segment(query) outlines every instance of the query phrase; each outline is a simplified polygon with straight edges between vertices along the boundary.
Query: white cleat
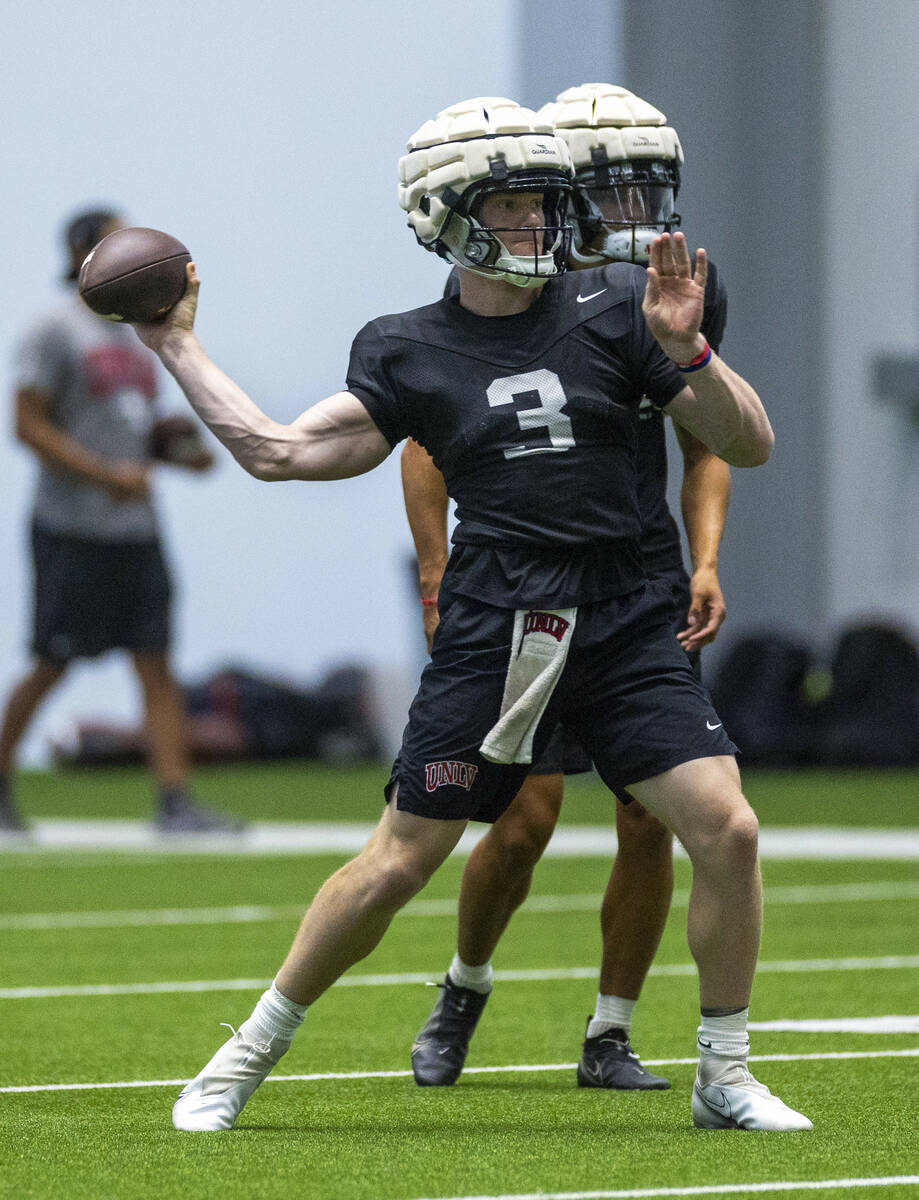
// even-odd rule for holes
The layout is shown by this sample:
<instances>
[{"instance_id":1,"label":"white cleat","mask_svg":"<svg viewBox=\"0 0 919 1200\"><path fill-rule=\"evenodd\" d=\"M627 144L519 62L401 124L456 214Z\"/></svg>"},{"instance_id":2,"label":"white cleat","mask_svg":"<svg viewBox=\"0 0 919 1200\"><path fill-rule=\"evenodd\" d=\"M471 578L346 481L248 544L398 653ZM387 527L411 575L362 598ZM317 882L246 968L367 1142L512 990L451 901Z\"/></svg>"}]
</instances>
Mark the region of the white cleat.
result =
<instances>
[{"instance_id":1,"label":"white cleat","mask_svg":"<svg viewBox=\"0 0 919 1200\"><path fill-rule=\"evenodd\" d=\"M291 1044L274 1038L271 1042L250 1042L238 1031L233 1036L222 1046L196 1077L187 1084L173 1106L172 1121L175 1129L183 1131L214 1131L231 1129L247 1101Z\"/></svg>"},{"instance_id":2,"label":"white cleat","mask_svg":"<svg viewBox=\"0 0 919 1200\"><path fill-rule=\"evenodd\" d=\"M808 1131L814 1129L811 1121L805 1116L789 1107L754 1078L745 1067L735 1064L707 1084L703 1084L697 1075L692 1094L692 1111L694 1126L704 1129L737 1129L767 1131Z\"/></svg>"}]
</instances>

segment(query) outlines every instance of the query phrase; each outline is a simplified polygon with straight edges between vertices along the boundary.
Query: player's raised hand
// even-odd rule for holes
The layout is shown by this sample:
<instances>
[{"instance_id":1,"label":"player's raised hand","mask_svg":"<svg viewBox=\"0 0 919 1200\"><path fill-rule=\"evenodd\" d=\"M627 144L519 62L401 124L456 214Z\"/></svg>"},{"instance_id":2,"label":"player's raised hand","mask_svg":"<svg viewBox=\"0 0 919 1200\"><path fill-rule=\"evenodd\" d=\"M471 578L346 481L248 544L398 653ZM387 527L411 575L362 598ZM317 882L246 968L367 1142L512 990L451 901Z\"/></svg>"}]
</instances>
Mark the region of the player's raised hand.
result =
<instances>
[{"instance_id":1,"label":"player's raised hand","mask_svg":"<svg viewBox=\"0 0 919 1200\"><path fill-rule=\"evenodd\" d=\"M155 323L135 323L134 328L143 343L156 352L171 338L188 334L193 332L199 290L201 282L193 262L186 264L186 289L181 299L166 315L162 320Z\"/></svg>"},{"instance_id":2,"label":"player's raised hand","mask_svg":"<svg viewBox=\"0 0 919 1200\"><path fill-rule=\"evenodd\" d=\"M704 338L700 331L704 307L705 286L707 277L707 257L704 249L697 250L694 275L685 236L679 232L672 235L664 234L654 239L650 247L647 284L643 304L643 311L649 328L669 357L679 362L689 361L704 348Z\"/></svg>"}]
</instances>

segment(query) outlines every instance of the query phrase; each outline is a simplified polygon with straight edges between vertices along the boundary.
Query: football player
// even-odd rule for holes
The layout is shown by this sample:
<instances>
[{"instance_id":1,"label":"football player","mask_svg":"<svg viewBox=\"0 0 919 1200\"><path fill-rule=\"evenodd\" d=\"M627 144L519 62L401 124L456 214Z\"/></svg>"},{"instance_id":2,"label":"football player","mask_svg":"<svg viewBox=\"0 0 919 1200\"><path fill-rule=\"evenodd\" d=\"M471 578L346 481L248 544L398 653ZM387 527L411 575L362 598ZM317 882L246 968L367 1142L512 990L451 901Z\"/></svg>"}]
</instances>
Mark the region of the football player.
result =
<instances>
[{"instance_id":1,"label":"football player","mask_svg":"<svg viewBox=\"0 0 919 1200\"><path fill-rule=\"evenodd\" d=\"M203 420L249 472L263 479L343 479L375 468L409 435L430 452L458 506L459 529L439 594L440 628L387 787L384 814L364 849L319 888L278 974L246 1020L181 1093L173 1108L173 1124L186 1130L225 1130L288 1047L310 1004L377 945L394 916L450 854L470 819L494 821L509 805L558 720L573 726L611 790L626 788L679 838L692 859L694 878L689 917L690 946L698 965L702 1010L699 1073L691 1107L696 1125L782 1130L812 1127L748 1073L746 1021L762 918L756 819L741 792L733 745L671 631L669 590L644 578L635 463L635 412L645 394L733 466L755 466L768 459L774 436L756 392L715 354L700 331L706 274L706 253L697 250L694 276L683 234L665 234L651 244L647 283L638 267L618 263L568 277L570 169L568 146L545 119L503 98L480 98L451 106L419 129L400 163L400 200L419 243L461 267L459 297L368 323L353 342L346 389L314 405L288 426L272 420L208 358L193 332L198 279L190 266L188 293L162 324L137 327L142 340L157 352Z\"/></svg>"},{"instance_id":2,"label":"football player","mask_svg":"<svg viewBox=\"0 0 919 1200\"><path fill-rule=\"evenodd\" d=\"M412 1070L419 1085L451 1086L461 1074L469 1042L493 985L492 954L514 911L528 895L533 871L556 825L563 797L563 776L591 769L586 752L559 729L511 805L472 851L460 891L457 949L433 1012L412 1046ZM589 83L566 90L541 111L568 145L574 170L570 271L617 261L646 263L653 238L680 225L674 207L683 159L679 138L660 111L622 87ZM616 804L618 852L601 909L603 952L596 1006L588 1025L577 1074L578 1086L644 1090L669 1088L669 1081L644 1069L629 1042L632 1013L663 931L673 891L672 837L665 827L622 791ZM718 552L730 495L730 467L678 424L674 425L683 457L682 505L693 569L691 580L684 569L679 532L667 505L667 456L663 412L645 397L638 407L637 437L642 550L647 574L672 588L672 628L698 671L699 648L714 639L726 612L717 572ZM448 558L446 485L427 451L409 439L401 459L405 504L418 559L423 620L429 647L438 621L437 594ZM726 295L709 260L701 330L714 350L719 351L726 319ZM456 268L448 281L448 293L456 286ZM578 293L585 304L593 285Z\"/></svg>"},{"instance_id":3,"label":"football player","mask_svg":"<svg viewBox=\"0 0 919 1200\"><path fill-rule=\"evenodd\" d=\"M171 665L172 583L162 544L150 479L155 461L167 458L190 471L208 471L213 458L202 442L194 457L173 456L155 437L170 421L161 417L155 362L126 329L93 313L75 293L79 270L87 254L105 236L123 226L121 216L111 209L91 209L76 214L66 227L66 279L71 291L67 298L33 320L19 346L15 369L15 426L18 439L37 457L40 466L31 519L33 593L32 664L7 697L0 718L0 834L28 832L12 796L12 775L16 751L38 707L66 675L74 661L116 649L127 651L143 695L147 757L156 785L155 828L169 834L241 832L245 822L196 803L188 785L189 760L181 693Z\"/></svg>"}]
</instances>

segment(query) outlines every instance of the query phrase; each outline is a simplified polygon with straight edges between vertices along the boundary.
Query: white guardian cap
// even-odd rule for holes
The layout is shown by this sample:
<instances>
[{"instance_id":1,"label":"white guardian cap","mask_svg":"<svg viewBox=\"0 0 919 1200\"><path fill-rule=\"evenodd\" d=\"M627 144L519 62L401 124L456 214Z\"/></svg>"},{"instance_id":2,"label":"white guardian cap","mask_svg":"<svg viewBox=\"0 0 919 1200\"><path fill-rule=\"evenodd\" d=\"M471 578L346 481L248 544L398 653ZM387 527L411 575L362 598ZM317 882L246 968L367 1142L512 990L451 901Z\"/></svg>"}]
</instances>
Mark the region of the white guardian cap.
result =
<instances>
[{"instance_id":1,"label":"white guardian cap","mask_svg":"<svg viewBox=\"0 0 919 1200\"><path fill-rule=\"evenodd\" d=\"M463 101L441 111L413 135L399 164L399 200L419 243L457 266L523 287L540 286L548 278L565 270L571 239L567 209L572 188L570 159L566 141L555 134L550 121L510 100L496 97L482 97ZM520 192L542 193L544 224L525 230L533 239L533 253L511 254L499 236L512 230L485 226L477 219L478 203L486 194Z\"/></svg>"},{"instance_id":2,"label":"white guardian cap","mask_svg":"<svg viewBox=\"0 0 919 1200\"><path fill-rule=\"evenodd\" d=\"M573 259L585 265L598 265L611 260L647 263L649 246L655 237L680 226L680 217L674 210L684 156L676 131L667 126L664 114L623 87L593 83L570 88L539 110L539 116L550 122L568 147L576 176L572 220L574 231Z\"/></svg>"}]
</instances>

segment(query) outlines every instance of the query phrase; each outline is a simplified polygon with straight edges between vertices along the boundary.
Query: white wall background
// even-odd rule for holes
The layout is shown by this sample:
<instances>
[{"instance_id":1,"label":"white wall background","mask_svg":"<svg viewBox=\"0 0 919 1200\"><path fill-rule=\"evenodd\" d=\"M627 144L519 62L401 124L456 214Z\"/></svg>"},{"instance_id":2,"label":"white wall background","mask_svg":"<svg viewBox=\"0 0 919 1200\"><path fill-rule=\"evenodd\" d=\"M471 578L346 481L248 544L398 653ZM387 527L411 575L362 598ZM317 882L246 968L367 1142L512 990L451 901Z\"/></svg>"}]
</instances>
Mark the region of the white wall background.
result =
<instances>
[{"instance_id":1,"label":"white wall background","mask_svg":"<svg viewBox=\"0 0 919 1200\"><path fill-rule=\"evenodd\" d=\"M26 318L50 296L62 267L59 230L72 211L100 200L119 205L133 222L168 230L190 246L204 279L198 329L206 348L273 416L287 420L343 385L351 338L367 319L429 301L442 285L445 265L417 248L396 202L396 162L410 133L446 103L476 94L515 94L515 0L430 0L423 10L392 4L224 0L161 0L156 6L123 0L90 0L76 4L2 1L5 67L0 78L4 130L3 271L0 275L0 391L11 415L10 362L13 343ZM163 472L158 487L167 539L179 584L177 666L185 678L235 660L305 681L336 660L360 659L389 674L410 673L420 659L405 565L410 543L401 506L397 455L370 476L343 483L268 485L250 479L225 454L219 470L203 481ZM0 693L26 669L29 608L25 530L33 469L31 456L13 442L8 414L0 442ZM133 682L123 660L115 656L78 667L40 713L23 748L22 762L41 761L49 732L78 716L132 717L138 710ZM398 695L394 720L400 726L406 697Z\"/></svg>"},{"instance_id":2,"label":"white wall background","mask_svg":"<svg viewBox=\"0 0 919 1200\"><path fill-rule=\"evenodd\" d=\"M667 111L687 145L684 214L726 272L733 299L726 350L763 390L783 440L773 464L738 479L722 564L732 616L719 645L752 626L795 629L828 643L842 622L883 613L915 629L919 618L919 435L904 414L871 395L872 362L879 352L916 352L919 335L919 100L919 7L914 0L833 0L813 6L737 5L731 0L573 0L563 9L549 0L429 0L424 9L374 4L163 0L156 7L127 0L83 0L78 5L0 0L5 42L0 92L4 117L3 271L0 275L0 393L9 406L11 347L24 322L52 293L61 268L59 229L72 211L99 200L121 205L132 220L170 230L190 245L205 280L198 326L207 349L276 417L287 420L342 384L352 335L369 317L426 302L440 287L445 267L416 247L395 201L395 164L407 136L440 106L467 95L504 93L536 105L568 84L603 78L623 82ZM269 485L254 482L228 459L205 481L163 473L159 489L168 541L179 584L177 666L187 678L234 660L307 681L336 661L356 658L409 685L422 657L405 563L409 550L395 457L367 478L333 484ZM0 694L27 666L28 588L25 530L33 463L8 433L0 440ZM115 658L80 666L40 715L25 746L25 762L40 762L49 732L76 716L133 717L138 707L125 665ZM392 695L392 726L400 726L407 696ZM678 18L681 38L660 37Z\"/></svg>"},{"instance_id":3,"label":"white wall background","mask_svg":"<svg viewBox=\"0 0 919 1200\"><path fill-rule=\"evenodd\" d=\"M919 6L912 0L837 0L827 6L827 96L826 165L828 187L825 330L829 424L827 476L829 618L833 624L869 613L890 617L919 635L919 427L903 409L872 396L872 365L876 355L887 353L919 354L919 111Z\"/></svg>"}]
</instances>

